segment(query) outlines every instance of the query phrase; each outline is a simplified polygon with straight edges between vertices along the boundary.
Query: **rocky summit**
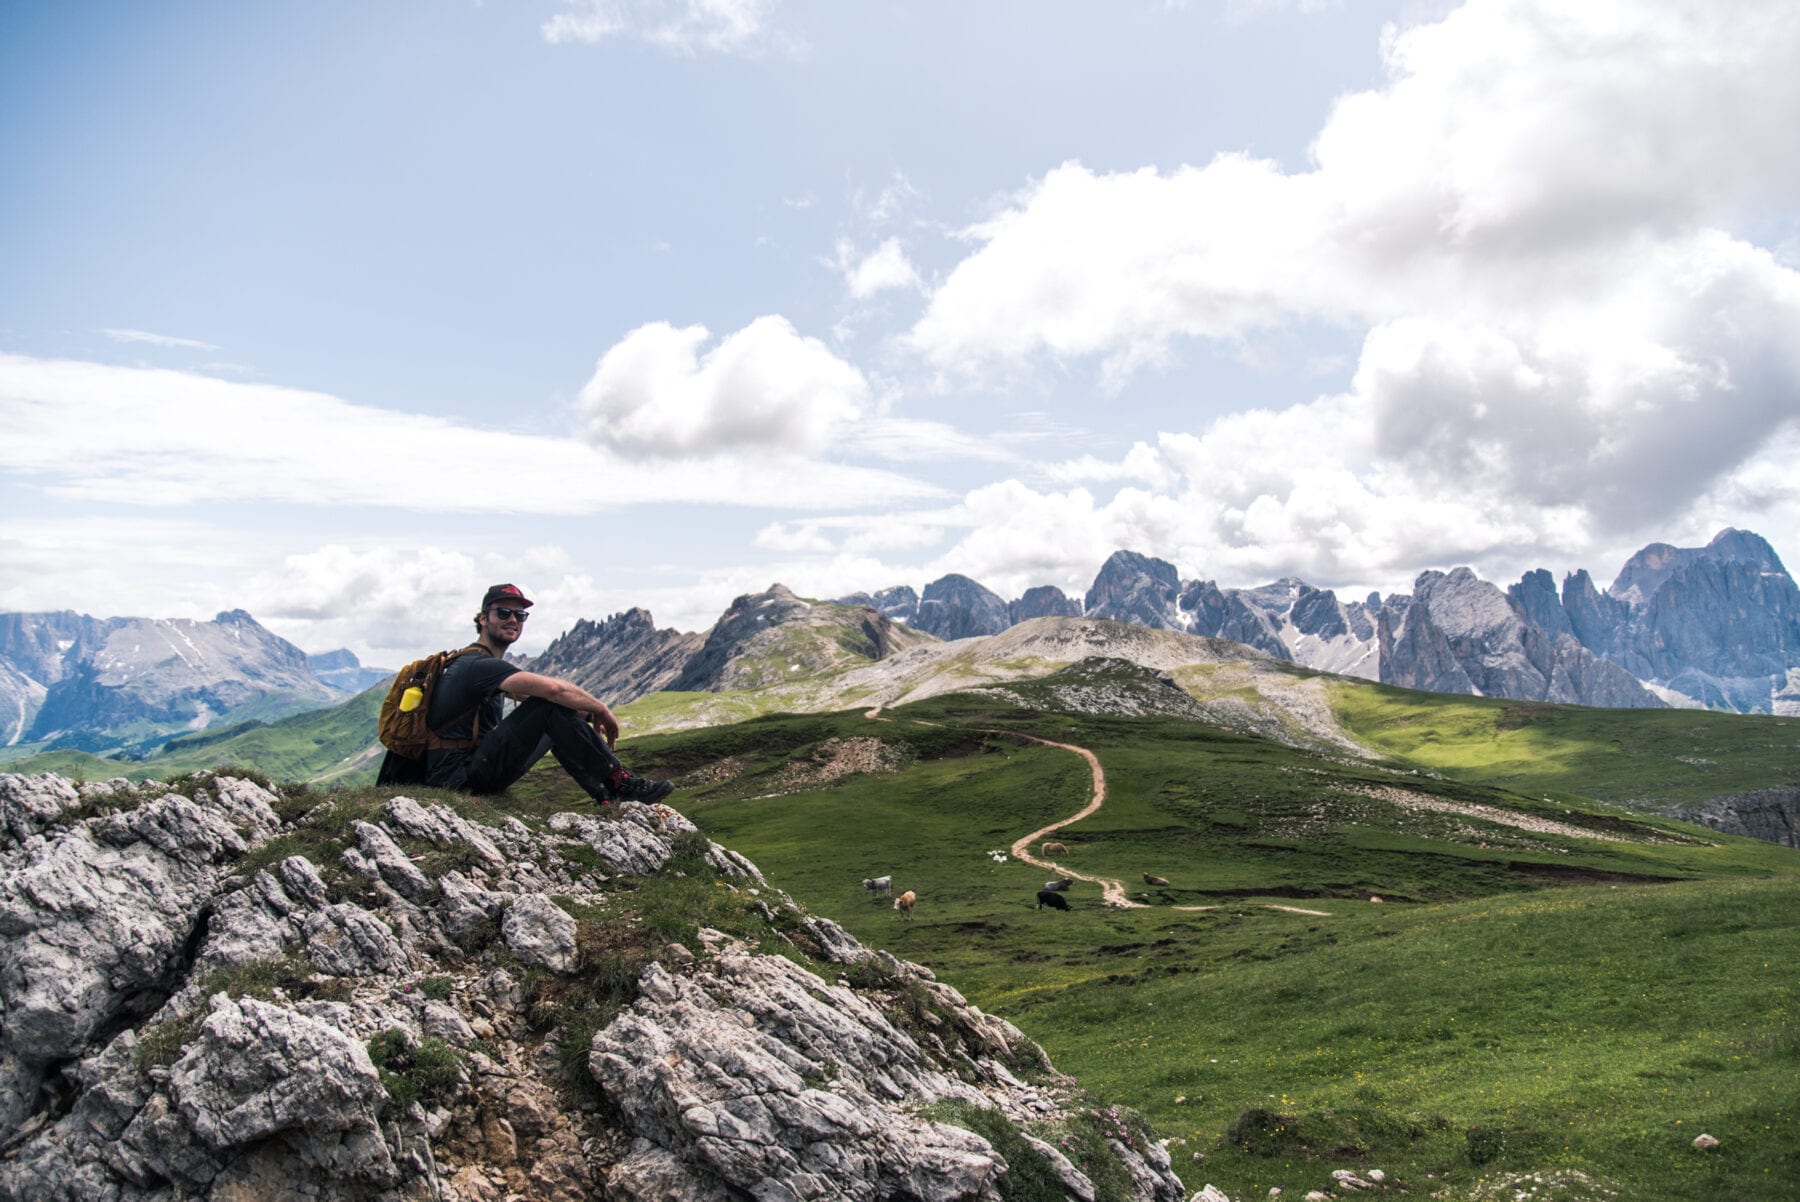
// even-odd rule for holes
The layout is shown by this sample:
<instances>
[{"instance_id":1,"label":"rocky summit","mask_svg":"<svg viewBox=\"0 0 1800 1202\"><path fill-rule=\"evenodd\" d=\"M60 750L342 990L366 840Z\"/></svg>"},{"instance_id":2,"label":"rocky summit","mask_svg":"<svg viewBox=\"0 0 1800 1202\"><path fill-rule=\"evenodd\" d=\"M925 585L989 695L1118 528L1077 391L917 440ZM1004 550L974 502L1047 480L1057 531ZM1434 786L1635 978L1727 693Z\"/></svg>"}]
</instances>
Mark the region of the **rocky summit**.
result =
<instances>
[{"instance_id":1,"label":"rocky summit","mask_svg":"<svg viewBox=\"0 0 1800 1202\"><path fill-rule=\"evenodd\" d=\"M1140 1124L1082 1130L1098 1108L1015 1027L974 1007L925 968L868 947L766 884L754 864L706 839L672 809L626 803L615 813L525 818L380 792L287 795L254 780L206 775L173 787L0 774L0 1199L15 1202L284 1198L497 1202L519 1199L1001 1199L1011 1173L1056 1182L1064 1197L1094 1202L1095 1180L1058 1150L1060 1134L1083 1133L1131 1198L1175 1202L1183 1196L1165 1151Z\"/></svg>"}]
</instances>

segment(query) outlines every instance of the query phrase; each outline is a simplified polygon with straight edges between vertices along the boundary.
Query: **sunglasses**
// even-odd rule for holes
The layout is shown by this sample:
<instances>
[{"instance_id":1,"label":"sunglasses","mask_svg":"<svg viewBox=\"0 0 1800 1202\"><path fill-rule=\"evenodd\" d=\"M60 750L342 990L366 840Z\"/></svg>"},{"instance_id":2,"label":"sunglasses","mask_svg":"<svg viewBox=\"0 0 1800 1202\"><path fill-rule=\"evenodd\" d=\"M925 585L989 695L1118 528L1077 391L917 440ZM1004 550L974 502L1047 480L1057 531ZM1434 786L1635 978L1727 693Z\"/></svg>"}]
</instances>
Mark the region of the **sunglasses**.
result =
<instances>
[{"instance_id":1,"label":"sunglasses","mask_svg":"<svg viewBox=\"0 0 1800 1202\"><path fill-rule=\"evenodd\" d=\"M503 621L516 618L523 623L530 615L526 609L514 609L495 606L491 608L491 612Z\"/></svg>"}]
</instances>

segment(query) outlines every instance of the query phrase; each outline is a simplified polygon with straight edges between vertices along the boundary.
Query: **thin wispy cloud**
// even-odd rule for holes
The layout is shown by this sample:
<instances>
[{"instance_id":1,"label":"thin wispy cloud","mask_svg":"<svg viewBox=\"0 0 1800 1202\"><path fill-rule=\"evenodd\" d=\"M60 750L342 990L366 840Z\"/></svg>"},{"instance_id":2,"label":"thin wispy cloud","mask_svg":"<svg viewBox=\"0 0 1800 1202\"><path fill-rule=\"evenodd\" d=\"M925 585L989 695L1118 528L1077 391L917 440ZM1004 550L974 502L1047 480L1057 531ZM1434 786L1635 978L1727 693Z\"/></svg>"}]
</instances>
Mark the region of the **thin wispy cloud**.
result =
<instances>
[{"instance_id":1,"label":"thin wispy cloud","mask_svg":"<svg viewBox=\"0 0 1800 1202\"><path fill-rule=\"evenodd\" d=\"M557 14L540 26L543 37L550 43L578 42L592 44L614 39L636 40L675 53L750 54L773 50L792 52L800 47L797 39L771 26L776 0L567 0L568 10Z\"/></svg>"},{"instance_id":2,"label":"thin wispy cloud","mask_svg":"<svg viewBox=\"0 0 1800 1202\"><path fill-rule=\"evenodd\" d=\"M164 348L215 351L223 349L213 344L198 340L171 336L133 329L108 328L101 332L116 342L146 344Z\"/></svg>"},{"instance_id":3,"label":"thin wispy cloud","mask_svg":"<svg viewBox=\"0 0 1800 1202\"><path fill-rule=\"evenodd\" d=\"M649 462L574 438L516 434L445 419L357 405L326 394L184 373L0 355L0 418L9 434L0 444L0 465L63 499L180 507L215 502L270 501L309 507L369 506L439 513L484 512L578 516L652 501L832 508L942 496L937 486L893 472L808 457L805 446L680 440L679 418L667 449L684 449L684 458ZM506 479L505 489L471 488L470 481Z\"/></svg>"}]
</instances>

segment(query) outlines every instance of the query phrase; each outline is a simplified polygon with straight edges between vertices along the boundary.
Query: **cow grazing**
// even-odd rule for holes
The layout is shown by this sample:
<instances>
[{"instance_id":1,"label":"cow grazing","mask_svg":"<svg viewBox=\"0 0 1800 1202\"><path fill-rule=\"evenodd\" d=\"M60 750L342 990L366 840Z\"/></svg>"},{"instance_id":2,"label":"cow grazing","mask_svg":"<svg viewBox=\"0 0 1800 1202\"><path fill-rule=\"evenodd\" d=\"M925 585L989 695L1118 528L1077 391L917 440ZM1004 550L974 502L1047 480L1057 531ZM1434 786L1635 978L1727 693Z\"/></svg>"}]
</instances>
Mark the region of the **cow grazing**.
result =
<instances>
[{"instance_id":1,"label":"cow grazing","mask_svg":"<svg viewBox=\"0 0 1800 1202\"><path fill-rule=\"evenodd\" d=\"M1042 854L1046 856L1057 855L1064 855L1068 854L1068 849L1062 842L1045 842L1042 846Z\"/></svg>"},{"instance_id":2,"label":"cow grazing","mask_svg":"<svg viewBox=\"0 0 1800 1202\"><path fill-rule=\"evenodd\" d=\"M1044 891L1066 891L1072 886L1073 882L1072 878L1065 877L1060 879L1046 882L1042 887Z\"/></svg>"},{"instance_id":3,"label":"cow grazing","mask_svg":"<svg viewBox=\"0 0 1800 1202\"><path fill-rule=\"evenodd\" d=\"M891 894L892 875L875 878L867 878L862 881L862 887L872 895Z\"/></svg>"},{"instance_id":4,"label":"cow grazing","mask_svg":"<svg viewBox=\"0 0 1800 1202\"><path fill-rule=\"evenodd\" d=\"M894 899L893 908L900 913L905 921L912 921L913 913L916 900L915 891L907 890Z\"/></svg>"},{"instance_id":5,"label":"cow grazing","mask_svg":"<svg viewBox=\"0 0 1800 1202\"><path fill-rule=\"evenodd\" d=\"M1142 877L1145 884L1155 886L1168 886L1170 883L1167 879L1144 872Z\"/></svg>"},{"instance_id":6,"label":"cow grazing","mask_svg":"<svg viewBox=\"0 0 1800 1202\"><path fill-rule=\"evenodd\" d=\"M1037 908L1041 910L1047 906L1053 909L1067 911L1071 908L1068 902L1060 892L1047 888L1037 892Z\"/></svg>"}]
</instances>

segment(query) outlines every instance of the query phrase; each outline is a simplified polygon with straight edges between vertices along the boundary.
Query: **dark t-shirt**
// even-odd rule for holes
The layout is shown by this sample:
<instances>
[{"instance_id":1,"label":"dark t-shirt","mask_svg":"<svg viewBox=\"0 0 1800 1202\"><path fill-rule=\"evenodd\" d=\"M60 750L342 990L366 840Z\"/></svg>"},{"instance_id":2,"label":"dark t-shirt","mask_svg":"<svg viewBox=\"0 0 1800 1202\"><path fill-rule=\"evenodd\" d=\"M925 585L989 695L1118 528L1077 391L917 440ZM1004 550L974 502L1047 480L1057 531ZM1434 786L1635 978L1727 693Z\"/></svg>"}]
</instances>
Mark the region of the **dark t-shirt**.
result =
<instances>
[{"instance_id":1,"label":"dark t-shirt","mask_svg":"<svg viewBox=\"0 0 1800 1202\"><path fill-rule=\"evenodd\" d=\"M428 725L443 739L469 739L474 712L479 706L480 732L484 737L500 723L503 710L502 682L521 669L491 655L473 651L457 658L444 671L435 688L428 713ZM466 776L472 749L434 749L427 754L427 783L432 786L460 788Z\"/></svg>"}]
</instances>

